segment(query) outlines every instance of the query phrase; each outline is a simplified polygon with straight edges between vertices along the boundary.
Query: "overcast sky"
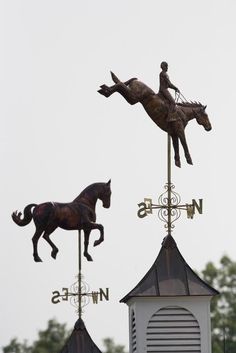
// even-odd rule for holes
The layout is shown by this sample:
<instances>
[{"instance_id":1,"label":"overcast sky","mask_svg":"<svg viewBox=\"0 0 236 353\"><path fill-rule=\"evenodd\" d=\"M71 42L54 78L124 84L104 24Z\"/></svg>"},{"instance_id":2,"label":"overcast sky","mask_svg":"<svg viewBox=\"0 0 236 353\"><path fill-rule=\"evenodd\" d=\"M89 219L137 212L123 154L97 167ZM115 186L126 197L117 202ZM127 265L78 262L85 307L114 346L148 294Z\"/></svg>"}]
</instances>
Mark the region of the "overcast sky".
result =
<instances>
[{"instance_id":1,"label":"overcast sky","mask_svg":"<svg viewBox=\"0 0 236 353\"><path fill-rule=\"evenodd\" d=\"M107 99L96 92L101 84L112 84L109 71L113 70L123 81L136 76L157 92L160 61L168 61L170 78L187 98L207 104L207 110L213 129L208 133L193 120L185 130L194 165L187 165L181 149L182 169L173 166L173 182L184 203L196 198L204 198L204 213L189 221L184 213L177 223L173 235L183 256L192 268L200 271L209 260L217 262L224 253L235 259L235 154L235 66L236 58L235 41L236 25L235 18L236 4L233 0L215 1L103 0L98 1L60 0L1 0L0 5L0 54L1 178L1 236L0 255L1 267L0 316L1 320L0 345L5 346L14 335L21 339L35 340L38 330L46 327L47 320L54 317L72 327L77 318L73 307L65 302L55 305L50 303L52 291L73 284L77 271L77 232L57 229L52 237L60 251L56 261L50 257L50 247L42 238L39 242L39 253L44 263L33 263L31 238L34 232L34 223L21 228L11 221L11 212L17 209L22 211L27 204L49 201L71 202L88 184L112 179L112 204L110 209L104 209L99 201L97 205L98 222L105 226L105 242L93 249L92 242L100 236L96 230L91 235L90 252L94 260L93 264L83 261L83 273L92 290L110 287L110 301L87 306L83 317L91 337L101 350L103 337L113 337L117 343L128 345L128 309L118 301L133 288L152 265L159 251L165 231L156 214L142 219L137 218L137 205L145 197L152 197L154 202L163 191L166 180L166 134L151 121L140 104L131 107L118 93Z\"/></svg>"}]
</instances>

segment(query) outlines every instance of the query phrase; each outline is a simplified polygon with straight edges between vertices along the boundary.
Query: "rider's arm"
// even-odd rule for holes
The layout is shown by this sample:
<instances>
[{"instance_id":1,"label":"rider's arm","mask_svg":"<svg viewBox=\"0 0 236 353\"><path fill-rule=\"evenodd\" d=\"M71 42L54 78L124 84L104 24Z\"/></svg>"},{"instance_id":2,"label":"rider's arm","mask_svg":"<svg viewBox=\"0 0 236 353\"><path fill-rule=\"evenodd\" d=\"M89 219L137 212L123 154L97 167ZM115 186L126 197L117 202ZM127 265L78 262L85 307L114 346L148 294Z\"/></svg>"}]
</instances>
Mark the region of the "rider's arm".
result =
<instances>
[{"instance_id":1,"label":"rider's arm","mask_svg":"<svg viewBox=\"0 0 236 353\"><path fill-rule=\"evenodd\" d=\"M175 86L173 85L169 79L168 75L166 73L165 78L168 85L168 88L173 89L178 92L180 90Z\"/></svg>"}]
</instances>

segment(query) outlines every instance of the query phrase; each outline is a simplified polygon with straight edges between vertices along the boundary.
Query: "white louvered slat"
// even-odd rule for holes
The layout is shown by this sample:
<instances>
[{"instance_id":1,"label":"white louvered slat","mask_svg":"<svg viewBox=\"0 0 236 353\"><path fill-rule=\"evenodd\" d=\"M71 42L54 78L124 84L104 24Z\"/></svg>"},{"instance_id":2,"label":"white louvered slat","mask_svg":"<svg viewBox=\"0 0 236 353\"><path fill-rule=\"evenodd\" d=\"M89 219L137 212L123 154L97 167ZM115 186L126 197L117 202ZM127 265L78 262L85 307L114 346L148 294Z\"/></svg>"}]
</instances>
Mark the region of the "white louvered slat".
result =
<instances>
[{"instance_id":1,"label":"white louvered slat","mask_svg":"<svg viewBox=\"0 0 236 353\"><path fill-rule=\"evenodd\" d=\"M180 327L176 327L172 330L170 331L169 327L165 328L151 328L153 329L148 328L148 335L149 333L162 334L160 333L164 334L173 333L182 334L183 332L189 335L191 335L193 332L194 334L199 333L199 328L197 327L193 328L185 327L184 330Z\"/></svg>"},{"instance_id":2,"label":"white louvered slat","mask_svg":"<svg viewBox=\"0 0 236 353\"><path fill-rule=\"evenodd\" d=\"M183 339L187 339L185 340L192 339L199 339L200 337L200 336L199 332L194 333L190 333L191 336L189 337L186 335L189 333L169 333L169 330L166 334L158 332L149 333L148 338L152 339L156 339L157 336L160 340L168 338L171 339L179 339L177 340Z\"/></svg>"},{"instance_id":3,"label":"white louvered slat","mask_svg":"<svg viewBox=\"0 0 236 353\"><path fill-rule=\"evenodd\" d=\"M154 315L153 317L153 321L160 321L177 320L182 320L189 321L193 320L193 318L191 314L181 314L171 315L170 312L169 313L164 315L162 314L158 315Z\"/></svg>"},{"instance_id":4,"label":"white louvered slat","mask_svg":"<svg viewBox=\"0 0 236 353\"><path fill-rule=\"evenodd\" d=\"M146 335L147 349L147 353L166 353L164 352L173 353L201 353L201 349L200 330L198 322L191 312L183 308L177 307L167 307L161 309L152 316L148 324Z\"/></svg>"}]
</instances>

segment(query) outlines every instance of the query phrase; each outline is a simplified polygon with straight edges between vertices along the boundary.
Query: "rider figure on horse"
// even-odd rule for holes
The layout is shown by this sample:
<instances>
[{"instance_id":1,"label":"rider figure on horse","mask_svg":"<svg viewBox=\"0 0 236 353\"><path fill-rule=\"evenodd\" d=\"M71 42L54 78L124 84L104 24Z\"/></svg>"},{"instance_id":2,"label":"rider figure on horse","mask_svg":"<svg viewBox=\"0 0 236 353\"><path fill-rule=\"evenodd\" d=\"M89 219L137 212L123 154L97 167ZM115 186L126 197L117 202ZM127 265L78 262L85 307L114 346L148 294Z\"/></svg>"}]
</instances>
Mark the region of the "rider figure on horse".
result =
<instances>
[{"instance_id":1,"label":"rider figure on horse","mask_svg":"<svg viewBox=\"0 0 236 353\"><path fill-rule=\"evenodd\" d=\"M172 84L167 74L168 68L168 63L163 61L160 66L162 70L159 75L159 80L160 84L159 89L158 96L165 101L168 105L169 110L168 115L167 121L170 122L175 121L177 120L176 113L176 106L175 101L171 94L169 93L168 88L173 89L177 92L179 93L180 92L178 88Z\"/></svg>"}]
</instances>

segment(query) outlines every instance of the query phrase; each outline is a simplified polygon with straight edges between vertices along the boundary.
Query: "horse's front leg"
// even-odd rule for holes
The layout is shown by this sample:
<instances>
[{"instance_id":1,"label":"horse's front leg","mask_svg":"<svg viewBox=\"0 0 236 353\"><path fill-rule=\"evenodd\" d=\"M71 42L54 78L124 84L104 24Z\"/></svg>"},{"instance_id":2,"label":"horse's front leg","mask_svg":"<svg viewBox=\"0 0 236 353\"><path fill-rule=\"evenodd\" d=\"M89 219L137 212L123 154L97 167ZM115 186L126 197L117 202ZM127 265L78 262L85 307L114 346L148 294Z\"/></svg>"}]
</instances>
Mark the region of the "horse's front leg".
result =
<instances>
[{"instance_id":1,"label":"horse's front leg","mask_svg":"<svg viewBox=\"0 0 236 353\"><path fill-rule=\"evenodd\" d=\"M174 153L175 164L177 167L181 167L181 165L179 153L179 143L178 136L174 135L171 135L173 146L175 154Z\"/></svg>"},{"instance_id":2,"label":"horse's front leg","mask_svg":"<svg viewBox=\"0 0 236 353\"><path fill-rule=\"evenodd\" d=\"M179 137L184 150L185 156L187 163L192 165L193 164L189 151L187 144L186 138L185 136L184 129L183 131L179 133Z\"/></svg>"},{"instance_id":3,"label":"horse's front leg","mask_svg":"<svg viewBox=\"0 0 236 353\"><path fill-rule=\"evenodd\" d=\"M93 261L93 260L91 256L88 252L89 238L91 230L85 229L84 232L84 253L83 253L85 257L86 257L88 261Z\"/></svg>"},{"instance_id":4,"label":"horse's front leg","mask_svg":"<svg viewBox=\"0 0 236 353\"><path fill-rule=\"evenodd\" d=\"M104 229L103 225L99 224L93 223L93 228L91 229L98 229L100 231L100 235L99 239L94 241L94 247L98 245L104 241Z\"/></svg>"},{"instance_id":5,"label":"horse's front leg","mask_svg":"<svg viewBox=\"0 0 236 353\"><path fill-rule=\"evenodd\" d=\"M95 223L96 222L90 222L86 224L85 229L89 230L90 231L96 229L98 229L100 232L100 238L94 242L94 246L96 246L100 244L100 243L104 241L104 229L103 225Z\"/></svg>"}]
</instances>

